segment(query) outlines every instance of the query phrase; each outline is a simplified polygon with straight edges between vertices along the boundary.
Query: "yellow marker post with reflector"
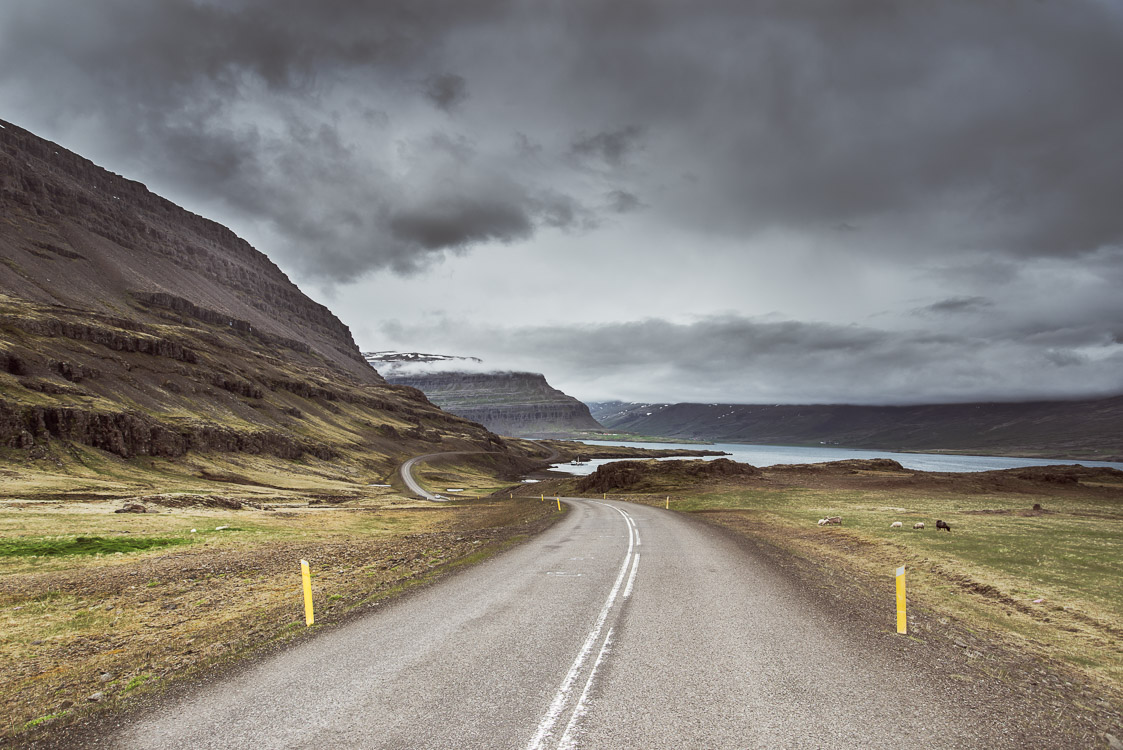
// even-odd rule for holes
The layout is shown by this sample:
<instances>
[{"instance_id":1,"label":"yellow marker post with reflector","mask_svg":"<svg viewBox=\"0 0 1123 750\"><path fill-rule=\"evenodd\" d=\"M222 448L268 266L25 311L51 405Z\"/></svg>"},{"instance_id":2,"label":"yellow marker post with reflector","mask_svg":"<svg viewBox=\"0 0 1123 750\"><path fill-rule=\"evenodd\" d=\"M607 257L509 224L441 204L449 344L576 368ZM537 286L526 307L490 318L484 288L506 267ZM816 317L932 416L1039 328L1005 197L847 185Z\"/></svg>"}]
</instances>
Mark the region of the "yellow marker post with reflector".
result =
<instances>
[{"instance_id":1,"label":"yellow marker post with reflector","mask_svg":"<svg viewBox=\"0 0 1123 750\"><path fill-rule=\"evenodd\" d=\"M302 559L301 562L301 567L303 583L303 590L305 609L306 626L311 626L314 622L311 584L309 563Z\"/></svg>"},{"instance_id":2,"label":"yellow marker post with reflector","mask_svg":"<svg viewBox=\"0 0 1123 750\"><path fill-rule=\"evenodd\" d=\"M560 511L562 510L560 502L560 497L558 498L556 498L558 511Z\"/></svg>"},{"instance_id":3,"label":"yellow marker post with reflector","mask_svg":"<svg viewBox=\"0 0 1123 750\"><path fill-rule=\"evenodd\" d=\"M898 634L907 634L906 606L906 583L905 566L901 566L896 569L896 596L897 630Z\"/></svg>"}]
</instances>

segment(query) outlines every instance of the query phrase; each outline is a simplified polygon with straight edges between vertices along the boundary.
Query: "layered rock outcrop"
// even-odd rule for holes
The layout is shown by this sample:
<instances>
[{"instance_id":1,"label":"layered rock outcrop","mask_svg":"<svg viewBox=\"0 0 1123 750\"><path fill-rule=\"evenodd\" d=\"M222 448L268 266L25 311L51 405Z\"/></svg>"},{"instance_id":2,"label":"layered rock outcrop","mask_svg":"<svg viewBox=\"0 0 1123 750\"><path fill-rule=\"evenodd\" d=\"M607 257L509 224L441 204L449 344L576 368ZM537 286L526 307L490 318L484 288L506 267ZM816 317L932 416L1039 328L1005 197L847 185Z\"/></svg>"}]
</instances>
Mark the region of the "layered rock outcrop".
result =
<instances>
[{"instance_id":1,"label":"layered rock outcrop","mask_svg":"<svg viewBox=\"0 0 1123 750\"><path fill-rule=\"evenodd\" d=\"M414 387L424 392L428 398L443 409L486 426L493 433L515 436L555 436L602 429L585 404L550 385L542 374L526 372L499 372L489 373L439 372L423 374L406 374L389 369L384 372L388 382Z\"/></svg>"}]
</instances>

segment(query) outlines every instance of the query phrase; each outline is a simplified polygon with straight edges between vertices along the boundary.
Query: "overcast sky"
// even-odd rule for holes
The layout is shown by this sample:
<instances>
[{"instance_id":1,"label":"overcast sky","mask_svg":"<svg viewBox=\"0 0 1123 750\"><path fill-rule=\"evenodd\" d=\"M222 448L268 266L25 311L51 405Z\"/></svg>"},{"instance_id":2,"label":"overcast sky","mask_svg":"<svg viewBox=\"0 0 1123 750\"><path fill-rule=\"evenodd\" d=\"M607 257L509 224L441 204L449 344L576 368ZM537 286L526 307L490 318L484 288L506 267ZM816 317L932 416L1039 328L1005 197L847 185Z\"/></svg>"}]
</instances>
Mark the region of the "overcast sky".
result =
<instances>
[{"instance_id":1,"label":"overcast sky","mask_svg":"<svg viewBox=\"0 0 1123 750\"><path fill-rule=\"evenodd\" d=\"M888 0L669 2L626 0L348 2L344 0L9 0L0 4L0 115L237 231L346 322L363 350L396 349L476 356L499 368L541 370L556 387L587 400L904 403L1097 396L1123 392L1123 4L1113 0L892 2Z\"/></svg>"}]
</instances>

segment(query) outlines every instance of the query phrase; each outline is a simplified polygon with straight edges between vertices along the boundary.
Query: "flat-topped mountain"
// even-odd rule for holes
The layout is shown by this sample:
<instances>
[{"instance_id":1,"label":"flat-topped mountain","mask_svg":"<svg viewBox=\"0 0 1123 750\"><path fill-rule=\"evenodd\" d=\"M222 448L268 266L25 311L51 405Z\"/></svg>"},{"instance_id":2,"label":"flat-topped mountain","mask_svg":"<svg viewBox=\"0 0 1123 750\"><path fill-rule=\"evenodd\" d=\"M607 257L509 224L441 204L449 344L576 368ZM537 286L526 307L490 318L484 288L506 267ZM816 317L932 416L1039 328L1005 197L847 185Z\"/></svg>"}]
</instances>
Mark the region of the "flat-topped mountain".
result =
<instances>
[{"instance_id":1,"label":"flat-topped mountain","mask_svg":"<svg viewBox=\"0 0 1123 750\"><path fill-rule=\"evenodd\" d=\"M1123 397L1096 400L1011 403L979 403L900 406L816 405L762 405L671 403L630 403L612 402L592 404L592 414L608 428L652 436L731 442L790 445L834 444L848 447L914 451L951 451L1001 455L1079 458L1091 460L1123 460Z\"/></svg>"},{"instance_id":2,"label":"flat-topped mountain","mask_svg":"<svg viewBox=\"0 0 1123 750\"><path fill-rule=\"evenodd\" d=\"M379 352L363 354L372 366L378 367L388 382L418 388L433 402L445 410L480 423L495 433L514 436L562 436L584 431L602 429L584 403L549 385L544 375L530 372L483 372L478 358L414 353Z\"/></svg>"},{"instance_id":3,"label":"flat-topped mountain","mask_svg":"<svg viewBox=\"0 0 1123 750\"><path fill-rule=\"evenodd\" d=\"M415 390L387 384L364 360L345 325L326 308L305 296L275 264L225 227L184 210L133 182L12 124L0 123L0 445L43 452L56 440L92 446L119 455L181 456L189 451L248 452L291 458L307 455L331 457L355 448L390 467L393 455L430 451L436 443L478 448L503 444L480 426L440 411Z\"/></svg>"}]
</instances>

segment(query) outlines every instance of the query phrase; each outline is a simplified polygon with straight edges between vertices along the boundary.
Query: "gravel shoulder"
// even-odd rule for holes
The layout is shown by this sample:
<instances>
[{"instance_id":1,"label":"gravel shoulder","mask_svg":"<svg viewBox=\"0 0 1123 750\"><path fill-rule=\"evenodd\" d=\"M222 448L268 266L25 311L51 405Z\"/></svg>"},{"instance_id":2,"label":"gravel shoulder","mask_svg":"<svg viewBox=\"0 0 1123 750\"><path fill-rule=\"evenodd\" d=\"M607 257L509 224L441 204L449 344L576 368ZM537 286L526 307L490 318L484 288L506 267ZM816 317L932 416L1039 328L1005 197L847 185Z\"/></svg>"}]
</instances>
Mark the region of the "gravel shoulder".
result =
<instances>
[{"instance_id":1,"label":"gravel shoulder","mask_svg":"<svg viewBox=\"0 0 1123 750\"><path fill-rule=\"evenodd\" d=\"M837 556L826 556L793 543L787 530L770 529L758 519L733 511L711 511L689 514L700 523L719 528L759 559L767 561L777 575L787 578L820 607L824 607L877 650L918 671L944 695L953 696L964 712L964 720L979 721L995 737L1003 737L1010 747L1057 748L1111 748L1111 738L1123 741L1123 704L1119 692L1106 685L1094 683L1060 662L1050 661L982 630L972 629L910 598L907 637L895 634L894 582L889 569L879 578ZM824 658L830 658L830 644L822 644ZM978 746L994 747L993 739Z\"/></svg>"}]
</instances>

